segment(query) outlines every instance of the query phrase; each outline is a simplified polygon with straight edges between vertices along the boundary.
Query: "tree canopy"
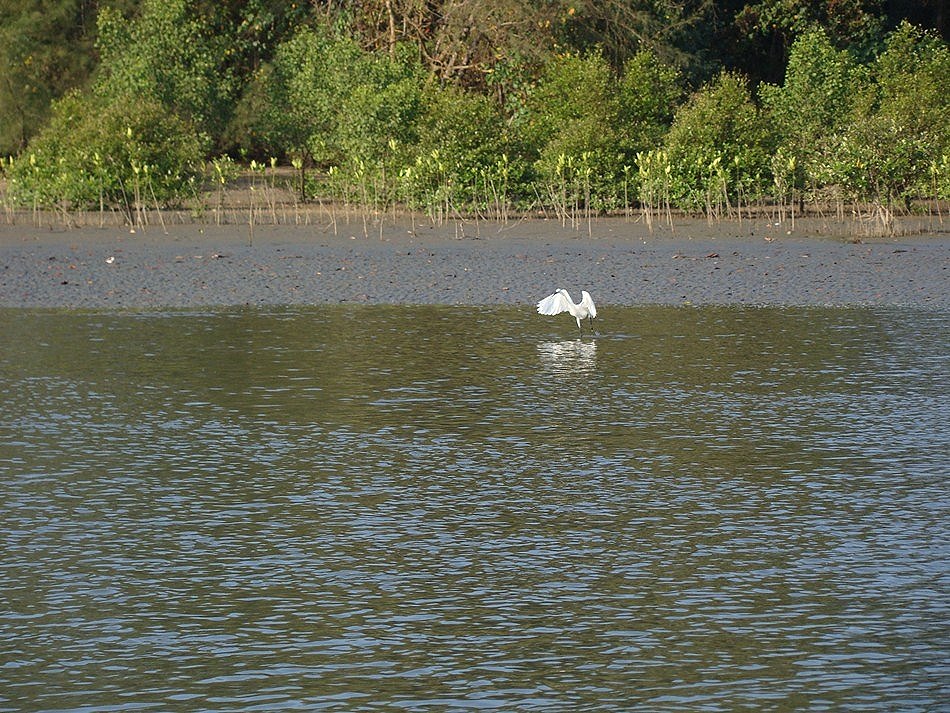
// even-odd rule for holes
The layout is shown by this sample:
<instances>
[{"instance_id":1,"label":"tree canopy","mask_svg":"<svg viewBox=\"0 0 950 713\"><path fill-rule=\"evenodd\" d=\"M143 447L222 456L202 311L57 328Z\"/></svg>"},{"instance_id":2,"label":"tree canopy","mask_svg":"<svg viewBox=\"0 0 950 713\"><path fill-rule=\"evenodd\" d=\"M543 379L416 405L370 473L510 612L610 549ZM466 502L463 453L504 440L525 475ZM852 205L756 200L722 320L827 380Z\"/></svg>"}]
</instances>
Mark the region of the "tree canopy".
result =
<instances>
[{"instance_id":1,"label":"tree canopy","mask_svg":"<svg viewBox=\"0 0 950 713\"><path fill-rule=\"evenodd\" d=\"M341 189L407 203L541 203L609 210L661 199L687 209L710 210L755 196L814 198L831 195L906 205L919 196L947 197L950 70L943 3L870 0L584 0L369 0L359 3L253 0L218 2L207 0L0 0L0 152L17 156L7 173L13 193L22 201L72 206L105 202L130 204L135 187L149 190L154 201L173 202L193 193L204 161L219 156L285 160L320 170Z\"/></svg>"},{"instance_id":2,"label":"tree canopy","mask_svg":"<svg viewBox=\"0 0 950 713\"><path fill-rule=\"evenodd\" d=\"M493 93L497 100L521 101L525 88L540 75L542 66L555 54L599 52L617 72L637 53L646 50L683 73L696 88L724 69L745 72L754 87L761 81L781 82L793 41L815 27L823 29L833 46L866 61L879 49L885 35L905 20L947 39L947 17L942 0L725 0L610 0L606 1L539 0L369 0L360 3L284 0L193 0L156 3L151 0L0 0L0 153L16 154L49 119L52 102L72 89L84 88L104 73L113 82L128 82L135 67L150 63L189 66L193 81L182 87L172 75L174 66L165 72L170 88L185 91L179 102L192 102L191 110L213 111L219 122L230 119L240 95L286 42L301 29L332 25L363 49L393 54L399 44L409 46L424 70L442 85ZM220 84L218 97L207 96L195 73L211 73Z\"/></svg>"}]
</instances>

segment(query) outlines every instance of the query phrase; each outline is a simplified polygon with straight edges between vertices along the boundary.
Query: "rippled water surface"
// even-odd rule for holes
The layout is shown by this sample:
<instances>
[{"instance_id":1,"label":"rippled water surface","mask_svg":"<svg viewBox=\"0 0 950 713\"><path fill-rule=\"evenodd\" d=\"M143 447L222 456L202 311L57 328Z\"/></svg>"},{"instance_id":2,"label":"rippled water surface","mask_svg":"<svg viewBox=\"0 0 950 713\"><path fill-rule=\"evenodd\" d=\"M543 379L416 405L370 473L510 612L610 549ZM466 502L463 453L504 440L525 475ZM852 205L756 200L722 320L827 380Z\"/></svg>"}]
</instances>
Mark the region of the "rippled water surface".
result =
<instances>
[{"instance_id":1,"label":"rippled water surface","mask_svg":"<svg viewBox=\"0 0 950 713\"><path fill-rule=\"evenodd\" d=\"M950 314L855 309L603 308L597 337L578 338L571 318L543 319L525 309L342 307L332 309L150 314L0 311L0 582L0 710L685 710L936 710L950 701L950 498Z\"/></svg>"}]
</instances>

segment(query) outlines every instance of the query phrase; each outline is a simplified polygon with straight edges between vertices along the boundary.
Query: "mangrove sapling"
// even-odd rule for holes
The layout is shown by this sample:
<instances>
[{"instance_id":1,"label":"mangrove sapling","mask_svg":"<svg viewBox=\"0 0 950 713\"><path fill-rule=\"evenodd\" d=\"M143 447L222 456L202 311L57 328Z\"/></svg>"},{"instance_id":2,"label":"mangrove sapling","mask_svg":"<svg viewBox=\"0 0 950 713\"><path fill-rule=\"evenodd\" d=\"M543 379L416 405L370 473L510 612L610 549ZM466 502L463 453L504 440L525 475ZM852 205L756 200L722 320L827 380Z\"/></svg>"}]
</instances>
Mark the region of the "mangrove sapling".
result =
<instances>
[{"instance_id":1,"label":"mangrove sapling","mask_svg":"<svg viewBox=\"0 0 950 713\"><path fill-rule=\"evenodd\" d=\"M205 208L205 203L199 194L199 186L196 176L192 175L188 177L187 185L192 205L191 214L192 219L199 221L203 219Z\"/></svg>"},{"instance_id":2,"label":"mangrove sapling","mask_svg":"<svg viewBox=\"0 0 950 713\"><path fill-rule=\"evenodd\" d=\"M249 229L248 234L248 245L249 247L253 246L254 224L254 201L255 187L252 185L249 192L249 216L248 225Z\"/></svg>"},{"instance_id":3,"label":"mangrove sapling","mask_svg":"<svg viewBox=\"0 0 950 713\"><path fill-rule=\"evenodd\" d=\"M270 207L272 224L276 225L278 222L276 207L276 169L277 161L276 157L270 157L270 181L264 181L268 192L266 196Z\"/></svg>"},{"instance_id":4,"label":"mangrove sapling","mask_svg":"<svg viewBox=\"0 0 950 713\"><path fill-rule=\"evenodd\" d=\"M668 155L663 151L663 156L667 159L663 168L662 198L668 222L671 232L675 232L674 227L671 206L671 194L672 168L668 160Z\"/></svg>"},{"instance_id":5,"label":"mangrove sapling","mask_svg":"<svg viewBox=\"0 0 950 713\"><path fill-rule=\"evenodd\" d=\"M737 155L733 157L733 161L736 178L736 212L740 229L742 225L742 189L743 191L742 181L738 179L742 174L740 169L741 163L741 158Z\"/></svg>"},{"instance_id":6,"label":"mangrove sapling","mask_svg":"<svg viewBox=\"0 0 950 713\"><path fill-rule=\"evenodd\" d=\"M671 167L668 152L662 149L654 149L645 153L639 152L637 156L638 182L638 194L641 205L641 212L644 217L651 232L654 220L659 220L664 214L671 231L674 227L673 224L671 206Z\"/></svg>"},{"instance_id":7,"label":"mangrove sapling","mask_svg":"<svg viewBox=\"0 0 950 713\"><path fill-rule=\"evenodd\" d=\"M259 164L256 160L252 160L250 164L249 181L248 220L249 231L248 234L248 245L252 247L253 241L256 205L256 196L258 188L256 181L258 173L263 171L263 164Z\"/></svg>"},{"instance_id":8,"label":"mangrove sapling","mask_svg":"<svg viewBox=\"0 0 950 713\"><path fill-rule=\"evenodd\" d=\"M722 155L715 157L711 163L706 166L705 177L705 210L708 225L712 225L714 217L718 222L722 216L723 199L726 195L726 185L725 172L722 166Z\"/></svg>"},{"instance_id":9,"label":"mangrove sapling","mask_svg":"<svg viewBox=\"0 0 950 713\"><path fill-rule=\"evenodd\" d=\"M333 229L334 235L338 235L338 231L335 207L336 203L334 194L335 180L338 170L336 166L331 166L327 173L327 184L330 193L329 200L330 219Z\"/></svg>"},{"instance_id":10,"label":"mangrove sapling","mask_svg":"<svg viewBox=\"0 0 950 713\"><path fill-rule=\"evenodd\" d=\"M35 154L31 153L29 161L31 166L31 170L34 176L32 195L32 203L33 221L34 227L39 227L38 208L39 167L37 166Z\"/></svg>"},{"instance_id":11,"label":"mangrove sapling","mask_svg":"<svg viewBox=\"0 0 950 713\"><path fill-rule=\"evenodd\" d=\"M563 153L558 155L555 173L558 183L556 210L560 218L562 226L566 224L568 213L567 173L570 167L570 158Z\"/></svg>"},{"instance_id":12,"label":"mangrove sapling","mask_svg":"<svg viewBox=\"0 0 950 713\"><path fill-rule=\"evenodd\" d=\"M271 200L269 192L269 183L267 173L267 164L253 161L251 162L253 181L255 186L261 195L261 200L260 204L256 206L256 221L260 224L265 224L265 211L269 208Z\"/></svg>"},{"instance_id":13,"label":"mangrove sapling","mask_svg":"<svg viewBox=\"0 0 950 713\"><path fill-rule=\"evenodd\" d=\"M121 172L119 171L114 173L119 189L119 207L124 220L129 226L134 228L134 218L131 200L128 192L126 188L125 181ZM114 163L110 156L110 162Z\"/></svg>"},{"instance_id":14,"label":"mangrove sapling","mask_svg":"<svg viewBox=\"0 0 950 713\"><path fill-rule=\"evenodd\" d=\"M224 212L226 186L236 178L237 174L237 168L231 158L225 154L211 160L212 176L217 189L217 207L215 210L215 221L217 225L221 225Z\"/></svg>"},{"instance_id":15,"label":"mangrove sapling","mask_svg":"<svg viewBox=\"0 0 950 713\"><path fill-rule=\"evenodd\" d=\"M365 162L358 158L353 176L357 181L359 192L360 213L362 221L364 237L368 237L368 218L367 211L369 210L368 201L368 180Z\"/></svg>"},{"instance_id":16,"label":"mangrove sapling","mask_svg":"<svg viewBox=\"0 0 950 713\"><path fill-rule=\"evenodd\" d=\"M508 223L509 193L509 183L511 175L511 167L507 153L503 153L496 166L501 182L500 189L496 190L493 180L493 191L496 197L496 203L500 208L500 217L504 225Z\"/></svg>"},{"instance_id":17,"label":"mangrove sapling","mask_svg":"<svg viewBox=\"0 0 950 713\"><path fill-rule=\"evenodd\" d=\"M97 151L93 153L93 162L94 174L97 186L99 210L99 227L102 228L104 224L104 213L105 199L104 180L105 180L103 163L100 153Z\"/></svg>"},{"instance_id":18,"label":"mangrove sapling","mask_svg":"<svg viewBox=\"0 0 950 713\"><path fill-rule=\"evenodd\" d=\"M946 154L942 154L939 161L935 160L931 161L930 167L933 202L935 206L938 218L940 224L943 224L943 218L941 204L942 198L944 193L950 194L950 157ZM946 189L943 187L946 183Z\"/></svg>"},{"instance_id":19,"label":"mangrove sapling","mask_svg":"<svg viewBox=\"0 0 950 713\"><path fill-rule=\"evenodd\" d=\"M165 235L168 235L168 231L165 223L162 209L155 193L151 178L152 172L150 169L149 164L144 164L143 168L145 173L147 186L152 197L156 212Z\"/></svg>"},{"instance_id":20,"label":"mangrove sapling","mask_svg":"<svg viewBox=\"0 0 950 713\"><path fill-rule=\"evenodd\" d=\"M416 232L414 202L415 193L412 186L414 178L414 171L413 166L405 166L399 173L397 187L397 196L401 197L405 204L409 209L409 215L411 223L411 235Z\"/></svg>"},{"instance_id":21,"label":"mangrove sapling","mask_svg":"<svg viewBox=\"0 0 950 713\"><path fill-rule=\"evenodd\" d=\"M132 185L133 195L133 210L134 218L132 227L145 227L147 222L147 218L143 210L141 186L140 179L141 167L134 159L130 159L130 166L132 170L133 186Z\"/></svg>"},{"instance_id":22,"label":"mangrove sapling","mask_svg":"<svg viewBox=\"0 0 950 713\"><path fill-rule=\"evenodd\" d=\"M588 229L589 237L592 233L591 179L593 171L591 164L592 154L589 152L582 152L580 169L581 183L583 189L584 201L584 207Z\"/></svg>"},{"instance_id":23,"label":"mangrove sapling","mask_svg":"<svg viewBox=\"0 0 950 713\"><path fill-rule=\"evenodd\" d=\"M305 199L305 194L303 161L302 157L293 157L291 160L291 166L297 171L299 178L299 188L296 192L291 188L290 192L293 196L294 218L295 225L300 225L299 204L300 201Z\"/></svg>"},{"instance_id":24,"label":"mangrove sapling","mask_svg":"<svg viewBox=\"0 0 950 713\"><path fill-rule=\"evenodd\" d=\"M13 156L4 159L0 164L1 169L0 174L3 179L1 184L2 188L4 211L6 215L7 223L12 225L15 221L15 214L14 205L9 188L9 176L13 166Z\"/></svg>"},{"instance_id":25,"label":"mangrove sapling","mask_svg":"<svg viewBox=\"0 0 950 713\"><path fill-rule=\"evenodd\" d=\"M632 167L633 166L626 164L622 166L623 176L623 198L624 214L625 220L629 220L630 216L629 185Z\"/></svg>"}]
</instances>

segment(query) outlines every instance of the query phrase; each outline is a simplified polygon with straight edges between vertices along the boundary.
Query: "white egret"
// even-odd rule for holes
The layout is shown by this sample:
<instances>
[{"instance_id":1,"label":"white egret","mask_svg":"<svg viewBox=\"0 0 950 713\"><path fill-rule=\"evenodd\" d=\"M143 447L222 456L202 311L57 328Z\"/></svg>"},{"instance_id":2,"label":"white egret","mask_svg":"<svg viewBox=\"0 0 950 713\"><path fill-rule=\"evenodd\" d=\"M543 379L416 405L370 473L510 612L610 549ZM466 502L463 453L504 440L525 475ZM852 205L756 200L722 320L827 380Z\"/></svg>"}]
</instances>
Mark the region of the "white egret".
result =
<instances>
[{"instance_id":1,"label":"white egret","mask_svg":"<svg viewBox=\"0 0 950 713\"><path fill-rule=\"evenodd\" d=\"M538 313L549 316L558 314L567 311L576 319L578 327L583 333L582 320L588 318L593 333L593 320L597 315L596 307L588 291L581 291L582 298L580 303L574 303L566 289L562 288L538 302L537 307Z\"/></svg>"}]
</instances>

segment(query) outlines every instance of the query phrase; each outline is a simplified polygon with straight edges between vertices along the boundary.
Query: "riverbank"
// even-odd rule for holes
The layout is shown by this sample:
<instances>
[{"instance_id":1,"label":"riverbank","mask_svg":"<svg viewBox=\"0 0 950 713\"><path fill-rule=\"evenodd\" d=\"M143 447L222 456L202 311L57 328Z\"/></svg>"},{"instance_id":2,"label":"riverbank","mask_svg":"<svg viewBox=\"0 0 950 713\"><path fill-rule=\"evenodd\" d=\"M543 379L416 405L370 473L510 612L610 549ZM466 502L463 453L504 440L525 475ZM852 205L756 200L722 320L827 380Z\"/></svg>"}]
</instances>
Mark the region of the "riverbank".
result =
<instances>
[{"instance_id":1,"label":"riverbank","mask_svg":"<svg viewBox=\"0 0 950 713\"><path fill-rule=\"evenodd\" d=\"M886 305L950 310L950 224L933 221L918 236L854 240L815 220L799 220L795 226L766 220L709 224L703 220L682 221L672 230L622 218L599 218L577 230L552 220L534 219L506 225L456 221L439 224L385 223L366 231L361 220L320 225L156 225L134 233L120 226L65 229L0 225L0 306L52 308L186 308L216 306L350 303L371 304L532 304L558 287L590 290L598 304Z\"/></svg>"}]
</instances>

